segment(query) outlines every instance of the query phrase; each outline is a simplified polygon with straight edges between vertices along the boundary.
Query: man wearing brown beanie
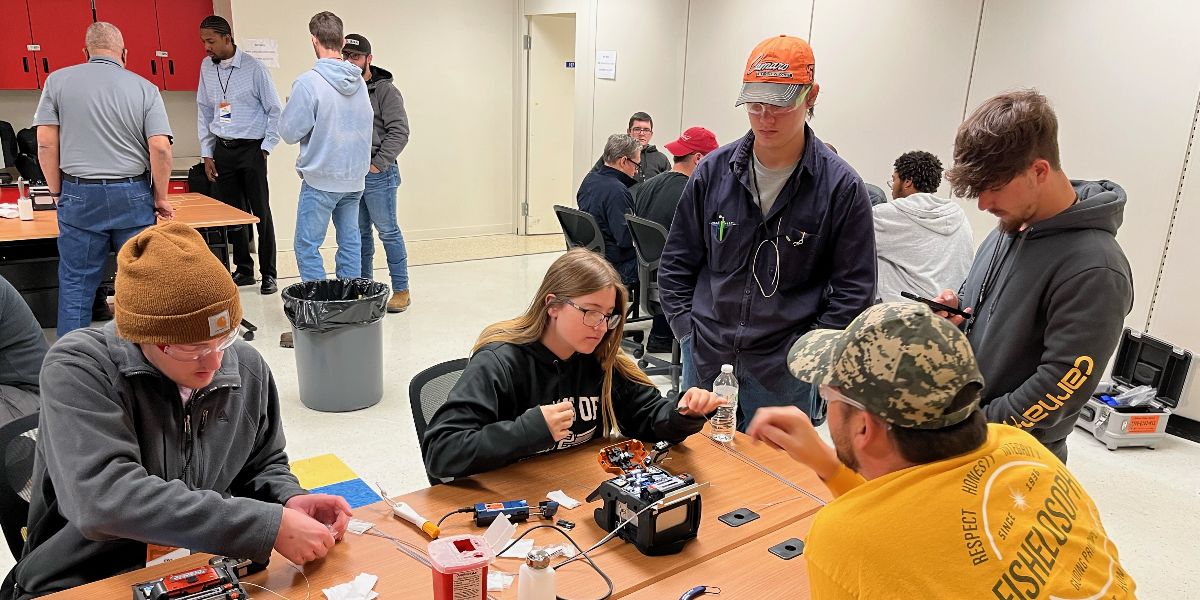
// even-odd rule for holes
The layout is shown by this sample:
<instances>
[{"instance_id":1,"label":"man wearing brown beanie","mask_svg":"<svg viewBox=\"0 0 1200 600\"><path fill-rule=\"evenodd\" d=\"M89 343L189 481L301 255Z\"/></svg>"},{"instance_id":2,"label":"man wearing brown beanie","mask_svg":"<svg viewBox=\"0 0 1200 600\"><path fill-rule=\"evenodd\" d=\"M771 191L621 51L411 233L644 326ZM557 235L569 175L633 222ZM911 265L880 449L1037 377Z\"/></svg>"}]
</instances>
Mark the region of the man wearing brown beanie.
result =
<instances>
[{"instance_id":1,"label":"man wearing brown beanie","mask_svg":"<svg viewBox=\"0 0 1200 600\"><path fill-rule=\"evenodd\" d=\"M102 328L76 330L58 340L48 354L41 374L42 406L25 550L5 582L0 597L21 599L39 596L145 566L163 554L191 550L266 562L273 548L293 563L304 563L323 557L343 533L350 517L349 505L340 497L305 493L288 467L277 392L270 369L255 349L237 339L242 310L234 281L194 229L179 223L166 223L145 230L124 245L118 256L115 321Z\"/></svg>"}]
</instances>

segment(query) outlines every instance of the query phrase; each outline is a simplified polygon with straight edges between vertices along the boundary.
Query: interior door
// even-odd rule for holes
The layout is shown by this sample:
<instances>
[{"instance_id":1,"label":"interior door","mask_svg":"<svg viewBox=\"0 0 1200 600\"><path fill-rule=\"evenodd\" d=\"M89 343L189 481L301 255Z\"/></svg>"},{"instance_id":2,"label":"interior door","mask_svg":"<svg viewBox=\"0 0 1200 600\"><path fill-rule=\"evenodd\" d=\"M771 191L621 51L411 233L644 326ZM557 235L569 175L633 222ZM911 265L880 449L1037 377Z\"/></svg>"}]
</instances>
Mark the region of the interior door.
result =
<instances>
[{"instance_id":1,"label":"interior door","mask_svg":"<svg viewBox=\"0 0 1200 600\"><path fill-rule=\"evenodd\" d=\"M552 207L557 204L573 206L578 182L572 180L573 163L575 15L558 14L529 16L530 48L528 52L527 137L525 234L559 233L560 228Z\"/></svg>"}]
</instances>

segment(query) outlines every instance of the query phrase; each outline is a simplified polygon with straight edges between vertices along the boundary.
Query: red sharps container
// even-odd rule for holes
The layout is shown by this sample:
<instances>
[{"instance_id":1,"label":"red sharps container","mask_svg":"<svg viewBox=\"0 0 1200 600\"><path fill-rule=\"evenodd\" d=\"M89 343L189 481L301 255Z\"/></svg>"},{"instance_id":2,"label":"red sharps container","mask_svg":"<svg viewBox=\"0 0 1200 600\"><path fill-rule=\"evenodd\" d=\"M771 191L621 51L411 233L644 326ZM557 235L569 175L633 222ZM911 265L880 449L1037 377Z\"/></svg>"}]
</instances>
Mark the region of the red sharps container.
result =
<instances>
[{"instance_id":1,"label":"red sharps container","mask_svg":"<svg viewBox=\"0 0 1200 600\"><path fill-rule=\"evenodd\" d=\"M461 535L447 538L440 538L429 543L428 552L432 565L434 600L486 600L488 566L495 556L482 536L470 535Z\"/></svg>"}]
</instances>

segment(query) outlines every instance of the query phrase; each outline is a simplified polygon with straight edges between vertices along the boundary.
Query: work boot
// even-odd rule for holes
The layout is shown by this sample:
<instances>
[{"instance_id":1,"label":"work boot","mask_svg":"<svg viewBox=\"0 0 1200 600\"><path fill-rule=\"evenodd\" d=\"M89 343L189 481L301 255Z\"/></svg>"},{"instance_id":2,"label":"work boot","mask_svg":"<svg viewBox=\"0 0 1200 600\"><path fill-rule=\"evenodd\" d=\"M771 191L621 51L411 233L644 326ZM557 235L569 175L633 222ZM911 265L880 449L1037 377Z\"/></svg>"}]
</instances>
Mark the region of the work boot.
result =
<instances>
[{"instance_id":1,"label":"work boot","mask_svg":"<svg viewBox=\"0 0 1200 600\"><path fill-rule=\"evenodd\" d=\"M405 311L411 304L410 292L407 289L402 291L394 292L387 303L387 313L399 313Z\"/></svg>"},{"instance_id":2,"label":"work boot","mask_svg":"<svg viewBox=\"0 0 1200 600\"><path fill-rule=\"evenodd\" d=\"M236 272L231 276L236 286L241 287L254 285L256 282L255 277L251 274Z\"/></svg>"},{"instance_id":3,"label":"work boot","mask_svg":"<svg viewBox=\"0 0 1200 600\"><path fill-rule=\"evenodd\" d=\"M650 353L669 353L672 351L672 347L674 340L672 337L661 337L650 335L647 340L646 345L646 351Z\"/></svg>"},{"instance_id":4,"label":"work boot","mask_svg":"<svg viewBox=\"0 0 1200 600\"><path fill-rule=\"evenodd\" d=\"M280 346L284 348L293 348L294 346L293 332L288 331L281 334L280 342Z\"/></svg>"}]
</instances>

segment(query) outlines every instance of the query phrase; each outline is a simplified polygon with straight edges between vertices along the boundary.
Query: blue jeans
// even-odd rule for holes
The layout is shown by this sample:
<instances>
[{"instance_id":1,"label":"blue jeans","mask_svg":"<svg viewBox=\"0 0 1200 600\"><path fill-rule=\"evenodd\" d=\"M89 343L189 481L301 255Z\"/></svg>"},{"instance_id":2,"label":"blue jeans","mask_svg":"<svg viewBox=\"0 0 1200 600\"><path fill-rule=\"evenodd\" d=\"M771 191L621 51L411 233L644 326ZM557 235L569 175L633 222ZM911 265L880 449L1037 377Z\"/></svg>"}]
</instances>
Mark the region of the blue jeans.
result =
<instances>
[{"instance_id":1,"label":"blue jeans","mask_svg":"<svg viewBox=\"0 0 1200 600\"><path fill-rule=\"evenodd\" d=\"M125 242L156 221L150 183L145 181L104 184L74 184L64 180L57 213L59 232L57 243L59 254L59 293L57 333L60 337L73 330L91 325L93 304L110 251L117 252Z\"/></svg>"},{"instance_id":2,"label":"blue jeans","mask_svg":"<svg viewBox=\"0 0 1200 600\"><path fill-rule=\"evenodd\" d=\"M817 388L807 383L788 377L783 384L786 389L770 390L753 376L735 366L735 375L738 381L738 403L737 430L744 432L759 408L770 406L796 406L809 416L815 426L824 422L826 414L824 401L820 396ZM685 391L693 386L708 390L712 390L712 382L699 382L692 356L692 334L687 334L680 343L682 369L681 376L681 390Z\"/></svg>"},{"instance_id":3,"label":"blue jeans","mask_svg":"<svg viewBox=\"0 0 1200 600\"><path fill-rule=\"evenodd\" d=\"M319 249L324 240L331 218L334 225L338 247L335 257L337 279L349 279L361 277L361 241L358 229L358 219L359 205L363 192L325 192L312 187L303 182L299 197L294 249L302 281L324 280L327 276Z\"/></svg>"},{"instance_id":4,"label":"blue jeans","mask_svg":"<svg viewBox=\"0 0 1200 600\"><path fill-rule=\"evenodd\" d=\"M378 173L367 173L366 185L361 201L358 220L362 243L361 252L362 276L373 279L373 260L375 248L371 225L377 228L385 253L393 292L408 290L408 258L403 235L397 223L397 191L400 181L398 166L394 164Z\"/></svg>"}]
</instances>

